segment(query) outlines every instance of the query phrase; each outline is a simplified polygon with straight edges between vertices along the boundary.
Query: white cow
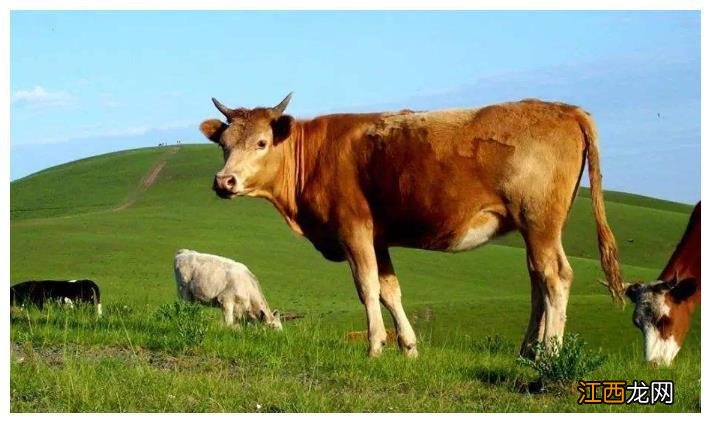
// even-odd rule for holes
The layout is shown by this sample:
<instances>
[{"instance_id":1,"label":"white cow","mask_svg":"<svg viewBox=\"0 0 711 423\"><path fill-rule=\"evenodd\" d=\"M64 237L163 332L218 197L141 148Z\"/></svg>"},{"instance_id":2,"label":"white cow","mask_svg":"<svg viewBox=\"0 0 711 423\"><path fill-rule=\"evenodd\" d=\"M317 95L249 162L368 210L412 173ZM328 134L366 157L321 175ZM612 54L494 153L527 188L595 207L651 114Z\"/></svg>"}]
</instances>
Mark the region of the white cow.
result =
<instances>
[{"instance_id":1,"label":"white cow","mask_svg":"<svg viewBox=\"0 0 711 423\"><path fill-rule=\"evenodd\" d=\"M186 249L179 249L175 255L174 265L176 284L179 296L186 301L197 302L221 307L224 315L224 321L229 326L235 325L235 316L237 320L237 329L241 320L263 321L267 326L279 330L283 329L279 314L276 310L272 313L265 299L258 280L244 264L226 258L214 255L201 253Z\"/></svg>"}]
</instances>

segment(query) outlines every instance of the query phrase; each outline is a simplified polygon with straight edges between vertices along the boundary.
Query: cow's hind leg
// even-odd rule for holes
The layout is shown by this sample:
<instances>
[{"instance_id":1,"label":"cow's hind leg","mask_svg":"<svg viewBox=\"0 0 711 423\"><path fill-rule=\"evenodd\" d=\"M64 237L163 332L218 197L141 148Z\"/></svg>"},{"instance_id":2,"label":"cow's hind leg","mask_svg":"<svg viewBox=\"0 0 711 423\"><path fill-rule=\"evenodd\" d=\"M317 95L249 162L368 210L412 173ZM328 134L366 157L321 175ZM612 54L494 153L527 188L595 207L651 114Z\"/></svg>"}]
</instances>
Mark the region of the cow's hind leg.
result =
<instances>
[{"instance_id":1,"label":"cow's hind leg","mask_svg":"<svg viewBox=\"0 0 711 423\"><path fill-rule=\"evenodd\" d=\"M544 325L542 338L550 348L552 342L562 342L566 320L568 299L573 277L573 273L565 254L560 239L560 235L551 236L547 234L542 236L534 235L526 236L529 253L529 268L531 269L532 283L539 283L543 301L543 315L541 320ZM536 331L539 338L541 334L540 323Z\"/></svg>"},{"instance_id":2,"label":"cow's hind leg","mask_svg":"<svg viewBox=\"0 0 711 423\"><path fill-rule=\"evenodd\" d=\"M387 248L379 248L377 252L378 272L380 287L380 299L392 316L397 331L398 343L402 352L408 357L417 357L416 336L414 331L403 308L401 300L401 290Z\"/></svg>"},{"instance_id":3,"label":"cow's hind leg","mask_svg":"<svg viewBox=\"0 0 711 423\"><path fill-rule=\"evenodd\" d=\"M372 358L380 355L385 344L386 334L379 301L380 295L380 284L378 274L378 268L373 241L372 230L364 226L353 229L343 241L343 246L346 252L360 300L365 306L368 324L369 354Z\"/></svg>"},{"instance_id":4,"label":"cow's hind leg","mask_svg":"<svg viewBox=\"0 0 711 423\"><path fill-rule=\"evenodd\" d=\"M545 325L544 292L544 283L539 274L532 266L530 257L527 254L527 263L529 272L531 287L531 310L528 328L520 349L520 355L529 358L535 358L535 354L534 347L543 340Z\"/></svg>"}]
</instances>

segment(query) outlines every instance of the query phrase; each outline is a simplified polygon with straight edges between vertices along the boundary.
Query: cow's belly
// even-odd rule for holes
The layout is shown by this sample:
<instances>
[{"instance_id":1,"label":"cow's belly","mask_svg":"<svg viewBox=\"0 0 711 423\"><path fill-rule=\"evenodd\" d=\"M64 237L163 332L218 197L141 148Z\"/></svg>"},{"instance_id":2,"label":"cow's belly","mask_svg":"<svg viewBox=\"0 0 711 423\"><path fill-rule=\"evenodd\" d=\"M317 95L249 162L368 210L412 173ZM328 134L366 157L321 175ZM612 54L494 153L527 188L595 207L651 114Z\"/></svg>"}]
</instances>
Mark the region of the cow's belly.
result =
<instances>
[{"instance_id":1,"label":"cow's belly","mask_svg":"<svg viewBox=\"0 0 711 423\"><path fill-rule=\"evenodd\" d=\"M200 302L205 303L212 303L219 296L220 292L216 290L203 287L199 284L191 284L190 291L194 299Z\"/></svg>"},{"instance_id":2,"label":"cow's belly","mask_svg":"<svg viewBox=\"0 0 711 423\"><path fill-rule=\"evenodd\" d=\"M499 217L493 214L484 212L486 213L479 214L462 230L458 236L453 237L447 250L454 252L470 250L479 246L487 242L494 237L502 228L502 223Z\"/></svg>"},{"instance_id":3,"label":"cow's belly","mask_svg":"<svg viewBox=\"0 0 711 423\"><path fill-rule=\"evenodd\" d=\"M388 232L388 243L392 245L430 250L455 252L471 250L484 244L497 236L510 230L510 224L502 214L490 211L479 211L472 216L462 220L446 219L435 221L411 221L403 220L396 230Z\"/></svg>"}]
</instances>

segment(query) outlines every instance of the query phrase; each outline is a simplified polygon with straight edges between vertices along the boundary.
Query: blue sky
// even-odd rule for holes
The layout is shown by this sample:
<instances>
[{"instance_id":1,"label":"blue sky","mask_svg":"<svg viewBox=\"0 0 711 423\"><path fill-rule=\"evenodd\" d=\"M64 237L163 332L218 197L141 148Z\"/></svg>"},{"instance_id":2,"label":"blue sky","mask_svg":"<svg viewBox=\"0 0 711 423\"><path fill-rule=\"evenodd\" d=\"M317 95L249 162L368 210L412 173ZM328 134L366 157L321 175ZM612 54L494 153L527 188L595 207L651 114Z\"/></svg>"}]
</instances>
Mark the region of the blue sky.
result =
<instances>
[{"instance_id":1,"label":"blue sky","mask_svg":"<svg viewBox=\"0 0 711 423\"><path fill-rule=\"evenodd\" d=\"M529 97L572 102L592 112L600 130L605 188L627 191L692 203L700 199L700 16L698 12L279 12L66 12L11 12L11 179L21 177L44 167L104 152L157 144L162 141L205 142L196 129L202 118L219 116L209 100L214 95L230 106L274 105L290 91L296 92L288 110L299 118L337 111L366 111L407 107L421 109L474 106Z\"/></svg>"}]
</instances>

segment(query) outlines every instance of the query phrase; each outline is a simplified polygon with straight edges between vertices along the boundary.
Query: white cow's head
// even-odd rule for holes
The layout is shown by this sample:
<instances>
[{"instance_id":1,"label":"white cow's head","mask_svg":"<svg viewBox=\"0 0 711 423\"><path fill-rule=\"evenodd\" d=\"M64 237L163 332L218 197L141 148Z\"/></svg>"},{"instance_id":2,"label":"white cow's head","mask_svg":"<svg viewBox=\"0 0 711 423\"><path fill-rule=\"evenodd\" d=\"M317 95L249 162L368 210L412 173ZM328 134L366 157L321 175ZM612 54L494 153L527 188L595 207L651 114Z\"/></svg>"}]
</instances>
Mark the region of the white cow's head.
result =
<instances>
[{"instance_id":1,"label":"white cow's head","mask_svg":"<svg viewBox=\"0 0 711 423\"><path fill-rule=\"evenodd\" d=\"M274 310L271 314L271 318L268 313L264 313L264 319L266 326L279 331L283 329L280 317L280 314L278 310Z\"/></svg>"}]
</instances>

